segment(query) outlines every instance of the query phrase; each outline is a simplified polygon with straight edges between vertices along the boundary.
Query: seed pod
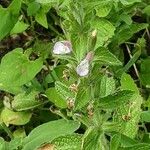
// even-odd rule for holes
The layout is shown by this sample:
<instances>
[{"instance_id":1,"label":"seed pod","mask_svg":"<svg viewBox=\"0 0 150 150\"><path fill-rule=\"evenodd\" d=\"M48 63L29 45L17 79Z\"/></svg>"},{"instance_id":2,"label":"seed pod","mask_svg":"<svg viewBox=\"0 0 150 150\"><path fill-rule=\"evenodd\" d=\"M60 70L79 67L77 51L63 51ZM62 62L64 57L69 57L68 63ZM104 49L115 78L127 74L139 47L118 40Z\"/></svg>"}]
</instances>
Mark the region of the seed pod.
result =
<instances>
[{"instance_id":1,"label":"seed pod","mask_svg":"<svg viewBox=\"0 0 150 150\"><path fill-rule=\"evenodd\" d=\"M53 53L56 54L60 55L60 54L64 55L62 54L67 54L71 53L72 49L72 46L70 42L68 41L58 41L60 42L56 42L53 49Z\"/></svg>"}]
</instances>

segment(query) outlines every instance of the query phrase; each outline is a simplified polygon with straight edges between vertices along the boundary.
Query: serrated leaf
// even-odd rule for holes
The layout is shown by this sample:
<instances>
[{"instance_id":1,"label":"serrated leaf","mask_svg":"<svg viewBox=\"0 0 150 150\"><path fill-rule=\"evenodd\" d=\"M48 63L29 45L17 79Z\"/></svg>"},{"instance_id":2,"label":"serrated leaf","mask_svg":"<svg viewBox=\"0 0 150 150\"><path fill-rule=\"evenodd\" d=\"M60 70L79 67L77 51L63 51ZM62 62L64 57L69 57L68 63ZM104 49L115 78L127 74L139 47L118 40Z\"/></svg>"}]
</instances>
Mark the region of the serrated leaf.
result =
<instances>
[{"instance_id":1,"label":"serrated leaf","mask_svg":"<svg viewBox=\"0 0 150 150\"><path fill-rule=\"evenodd\" d=\"M80 88L79 88L78 92L76 96L75 103L75 110L79 110L85 106L90 100L89 97L90 99L89 94L90 94L89 91L90 93L89 89L84 89L84 90Z\"/></svg>"},{"instance_id":2,"label":"serrated leaf","mask_svg":"<svg viewBox=\"0 0 150 150\"><path fill-rule=\"evenodd\" d=\"M62 98L67 100L69 98L73 98L74 99L75 98L75 94L72 92L71 91L68 86L63 83L59 81L56 81L55 84L55 88L58 93L60 96Z\"/></svg>"},{"instance_id":3,"label":"serrated leaf","mask_svg":"<svg viewBox=\"0 0 150 150\"><path fill-rule=\"evenodd\" d=\"M28 112L15 112L9 109L5 108L4 108L1 113L1 118L2 122L3 122L7 125L11 124L16 125L23 125L29 122L32 115L32 113Z\"/></svg>"},{"instance_id":4,"label":"serrated leaf","mask_svg":"<svg viewBox=\"0 0 150 150\"><path fill-rule=\"evenodd\" d=\"M105 42L109 40L109 39L113 37L115 29L115 28L108 20L104 19L97 18L95 19L91 22L91 26L94 27L92 28L97 30L97 41L96 48L100 46L103 46Z\"/></svg>"},{"instance_id":5,"label":"serrated leaf","mask_svg":"<svg viewBox=\"0 0 150 150\"><path fill-rule=\"evenodd\" d=\"M150 144L144 143L141 143L134 145L130 147L124 147L126 148L120 147L120 149L118 150L149 150L150 148Z\"/></svg>"},{"instance_id":6,"label":"serrated leaf","mask_svg":"<svg viewBox=\"0 0 150 150\"><path fill-rule=\"evenodd\" d=\"M53 144L55 148L55 150L69 150L69 149L73 150L77 150L81 148L82 135L76 134L72 134L70 135L62 136L55 139L50 143Z\"/></svg>"},{"instance_id":7,"label":"serrated leaf","mask_svg":"<svg viewBox=\"0 0 150 150\"><path fill-rule=\"evenodd\" d=\"M51 121L43 124L39 126L32 130L25 140L24 141L24 145L23 150L35 150L42 144L47 143L45 142L50 142L55 139L61 136L67 135L72 133L79 128L80 124L81 123L71 120L67 120L61 119L59 120Z\"/></svg>"},{"instance_id":8,"label":"serrated leaf","mask_svg":"<svg viewBox=\"0 0 150 150\"><path fill-rule=\"evenodd\" d=\"M50 101L54 103L57 107L63 108L67 108L67 100L62 98L58 93L55 88L50 88L46 90L46 95Z\"/></svg>"},{"instance_id":9,"label":"serrated leaf","mask_svg":"<svg viewBox=\"0 0 150 150\"><path fill-rule=\"evenodd\" d=\"M102 109L114 109L121 106L122 105L130 101L134 94L134 92L126 90L122 91L112 94L114 95L109 95L105 97L98 99L97 99L95 103L96 107L98 107Z\"/></svg>"},{"instance_id":10,"label":"serrated leaf","mask_svg":"<svg viewBox=\"0 0 150 150\"><path fill-rule=\"evenodd\" d=\"M104 47L100 47L96 49L95 56L93 61L99 63L107 65L115 65L118 66L123 64L118 60L116 56L112 54L109 50Z\"/></svg>"},{"instance_id":11,"label":"serrated leaf","mask_svg":"<svg viewBox=\"0 0 150 150\"><path fill-rule=\"evenodd\" d=\"M114 94L115 88L115 79L114 81L113 77L109 77L106 75L104 75L101 80L100 91L99 91L100 93L100 97L104 97L112 94L113 92Z\"/></svg>"},{"instance_id":12,"label":"serrated leaf","mask_svg":"<svg viewBox=\"0 0 150 150\"><path fill-rule=\"evenodd\" d=\"M123 134L131 138L134 138L136 136L138 129L138 124L140 119L141 111L142 98L139 94L136 85L133 80L129 75L126 75L122 76L121 86L122 90L130 89L135 91L134 95L133 95L128 104L126 103L119 106L114 115L114 121L120 123L120 128L118 128L118 131ZM130 87L125 81L127 80L130 85Z\"/></svg>"}]
</instances>

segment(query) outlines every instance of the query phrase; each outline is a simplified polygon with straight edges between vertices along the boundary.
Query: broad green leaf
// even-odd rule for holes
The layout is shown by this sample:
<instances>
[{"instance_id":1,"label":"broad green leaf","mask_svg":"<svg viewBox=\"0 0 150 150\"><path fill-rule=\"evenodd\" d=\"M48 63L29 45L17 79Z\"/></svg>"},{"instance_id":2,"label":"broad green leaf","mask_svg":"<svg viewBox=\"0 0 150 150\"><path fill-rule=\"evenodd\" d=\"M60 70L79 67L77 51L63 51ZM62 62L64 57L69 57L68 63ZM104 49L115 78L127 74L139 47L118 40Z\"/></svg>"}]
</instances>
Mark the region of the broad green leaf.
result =
<instances>
[{"instance_id":1,"label":"broad green leaf","mask_svg":"<svg viewBox=\"0 0 150 150\"><path fill-rule=\"evenodd\" d=\"M42 144L47 143L45 142L50 142L55 139L61 136L65 136L66 135L71 134L76 130L78 129L80 125L79 122L78 122L71 120L67 120L61 119L59 120L51 121L43 124L39 126L32 130L25 140L24 141L24 145L23 150L35 150Z\"/></svg>"},{"instance_id":2,"label":"broad green leaf","mask_svg":"<svg viewBox=\"0 0 150 150\"><path fill-rule=\"evenodd\" d=\"M148 5L143 9L143 13L144 13L149 16L150 16L150 5Z\"/></svg>"},{"instance_id":3,"label":"broad green leaf","mask_svg":"<svg viewBox=\"0 0 150 150\"><path fill-rule=\"evenodd\" d=\"M11 106L14 110L19 111L31 109L38 106L42 104L40 101L41 100L36 99L37 95L38 97L38 92L32 91L32 92L28 94L24 92L25 93L21 93L15 96L13 101L11 102Z\"/></svg>"},{"instance_id":4,"label":"broad green leaf","mask_svg":"<svg viewBox=\"0 0 150 150\"><path fill-rule=\"evenodd\" d=\"M91 22L91 26L94 27L92 28L97 30L97 42L96 47L103 46L107 40L108 41L111 37L112 38L114 34L115 28L108 20L104 19L97 18L95 19Z\"/></svg>"},{"instance_id":5,"label":"broad green leaf","mask_svg":"<svg viewBox=\"0 0 150 150\"><path fill-rule=\"evenodd\" d=\"M105 97L98 99L97 99L95 103L96 107L98 107L102 109L114 109L119 107L124 104L128 102L130 102L130 101L134 94L134 92L126 90L125 90L118 92L111 95L109 95Z\"/></svg>"},{"instance_id":6,"label":"broad green leaf","mask_svg":"<svg viewBox=\"0 0 150 150\"><path fill-rule=\"evenodd\" d=\"M9 11L6 9L5 9L0 6L0 21L1 19L0 28L0 42L7 34L8 36L8 34L12 29L16 23L18 18L19 17L14 16L9 12L11 11Z\"/></svg>"},{"instance_id":7,"label":"broad green leaf","mask_svg":"<svg viewBox=\"0 0 150 150\"><path fill-rule=\"evenodd\" d=\"M9 7L7 8L2 8L1 4L0 7L0 21L1 19L0 28L0 42L5 36L9 35L8 34L12 29L16 23L18 19L20 8L21 10L21 0L13 0Z\"/></svg>"},{"instance_id":8,"label":"broad green leaf","mask_svg":"<svg viewBox=\"0 0 150 150\"><path fill-rule=\"evenodd\" d=\"M61 97L58 93L55 88L50 88L46 90L46 95L50 101L54 103L57 107L63 108L67 108L67 100Z\"/></svg>"},{"instance_id":9,"label":"broad green leaf","mask_svg":"<svg viewBox=\"0 0 150 150\"><path fill-rule=\"evenodd\" d=\"M34 1L28 4L27 12L28 16L32 16L36 15L37 12L40 8L40 4Z\"/></svg>"},{"instance_id":10,"label":"broad green leaf","mask_svg":"<svg viewBox=\"0 0 150 150\"><path fill-rule=\"evenodd\" d=\"M37 0L35 1L42 4L46 4L54 2L58 2L58 0Z\"/></svg>"},{"instance_id":11,"label":"broad green leaf","mask_svg":"<svg viewBox=\"0 0 150 150\"><path fill-rule=\"evenodd\" d=\"M138 143L140 144L133 145L130 147L124 147L126 148L120 147L120 149L118 150L149 150L150 148L150 144L142 143Z\"/></svg>"},{"instance_id":12,"label":"broad green leaf","mask_svg":"<svg viewBox=\"0 0 150 150\"><path fill-rule=\"evenodd\" d=\"M97 63L99 63L107 65L117 65L118 66L123 64L118 60L116 56L112 54L109 50L104 47L100 47L96 49L95 56L93 61Z\"/></svg>"},{"instance_id":13,"label":"broad green leaf","mask_svg":"<svg viewBox=\"0 0 150 150\"><path fill-rule=\"evenodd\" d=\"M135 23L130 25L126 25L122 26L119 30L117 30L115 35L112 39L111 46L111 48L113 48L129 40L133 35L141 30L142 30L148 27L148 24L144 23L140 23L140 24Z\"/></svg>"},{"instance_id":14,"label":"broad green leaf","mask_svg":"<svg viewBox=\"0 0 150 150\"><path fill-rule=\"evenodd\" d=\"M141 121L148 122L150 122L150 111L143 111L141 114Z\"/></svg>"},{"instance_id":15,"label":"broad green leaf","mask_svg":"<svg viewBox=\"0 0 150 150\"><path fill-rule=\"evenodd\" d=\"M8 53L2 58L0 66L0 89L3 90L9 91L10 87L12 88L14 87L18 87L22 86L22 85L27 83L34 78L37 73L42 69L43 62L41 58L34 60L36 61L31 61L23 54L23 50L20 48L18 48ZM7 88L8 86L8 90Z\"/></svg>"},{"instance_id":16,"label":"broad green leaf","mask_svg":"<svg viewBox=\"0 0 150 150\"><path fill-rule=\"evenodd\" d=\"M8 10L9 11L14 15L18 15L20 11L21 7L22 0L13 0L11 4L9 5Z\"/></svg>"},{"instance_id":17,"label":"broad green leaf","mask_svg":"<svg viewBox=\"0 0 150 150\"><path fill-rule=\"evenodd\" d=\"M36 14L35 19L39 24L46 28L48 28L48 24L46 14L43 9L40 9Z\"/></svg>"},{"instance_id":18,"label":"broad green leaf","mask_svg":"<svg viewBox=\"0 0 150 150\"><path fill-rule=\"evenodd\" d=\"M0 150L8 150L7 144L1 136L0 139Z\"/></svg>"},{"instance_id":19,"label":"broad green leaf","mask_svg":"<svg viewBox=\"0 0 150 150\"><path fill-rule=\"evenodd\" d=\"M120 0L120 2L124 5L131 5L138 2L141 2L141 0Z\"/></svg>"},{"instance_id":20,"label":"broad green leaf","mask_svg":"<svg viewBox=\"0 0 150 150\"><path fill-rule=\"evenodd\" d=\"M93 128L83 140L83 145L82 150L99 150L108 149L108 145L107 145L105 137L102 131L98 130L97 128Z\"/></svg>"},{"instance_id":21,"label":"broad green leaf","mask_svg":"<svg viewBox=\"0 0 150 150\"><path fill-rule=\"evenodd\" d=\"M67 100L69 98L73 98L74 100L75 95L69 88L68 86L63 83L59 81L56 81L55 84L55 88L58 93L60 96L62 98Z\"/></svg>"},{"instance_id":22,"label":"broad green leaf","mask_svg":"<svg viewBox=\"0 0 150 150\"><path fill-rule=\"evenodd\" d=\"M90 92L89 94L90 90L89 89L85 89L79 88L78 92L76 96L75 103L75 110L79 110L85 106L90 100Z\"/></svg>"},{"instance_id":23,"label":"broad green leaf","mask_svg":"<svg viewBox=\"0 0 150 150\"><path fill-rule=\"evenodd\" d=\"M150 80L149 75L150 77L150 66L149 68L150 64L150 57L147 58L143 60L142 60L140 68L140 78L142 82L143 85L147 87L150 87Z\"/></svg>"},{"instance_id":24,"label":"broad green leaf","mask_svg":"<svg viewBox=\"0 0 150 150\"><path fill-rule=\"evenodd\" d=\"M129 74L124 73L123 75L122 73L121 80L121 86L122 84L121 88L124 90L129 90L133 91L137 94L139 94L139 91L134 81Z\"/></svg>"},{"instance_id":25,"label":"broad green leaf","mask_svg":"<svg viewBox=\"0 0 150 150\"><path fill-rule=\"evenodd\" d=\"M110 2L105 4L99 5L96 7L95 6L96 14L99 18L100 17L106 17L109 13L110 12L112 7L112 2L111 4Z\"/></svg>"},{"instance_id":26,"label":"broad green leaf","mask_svg":"<svg viewBox=\"0 0 150 150\"><path fill-rule=\"evenodd\" d=\"M121 140L121 135L117 134L113 135L115 136L112 136L110 143L110 150L118 150Z\"/></svg>"},{"instance_id":27,"label":"broad green leaf","mask_svg":"<svg viewBox=\"0 0 150 150\"><path fill-rule=\"evenodd\" d=\"M20 146L21 148L22 144L22 139L20 138L15 138L9 142L8 145L8 150L14 150L19 149Z\"/></svg>"},{"instance_id":28,"label":"broad green leaf","mask_svg":"<svg viewBox=\"0 0 150 150\"><path fill-rule=\"evenodd\" d=\"M135 84L133 79L128 75L123 75L121 81L121 89L124 90L131 90L135 92L130 100L131 101L127 104L128 103L122 103L122 105L120 105L116 111L114 117L114 121L120 123L120 128L118 128L118 131L123 134L131 138L134 138L136 136L138 129L138 124L140 120L141 110L142 98L139 94L138 89Z\"/></svg>"},{"instance_id":29,"label":"broad green leaf","mask_svg":"<svg viewBox=\"0 0 150 150\"><path fill-rule=\"evenodd\" d=\"M115 90L115 79L114 81L113 77L109 77L106 75L104 75L101 80L100 89L99 93L100 91L100 97L103 97L113 94Z\"/></svg>"},{"instance_id":30,"label":"broad green leaf","mask_svg":"<svg viewBox=\"0 0 150 150\"><path fill-rule=\"evenodd\" d=\"M10 35L15 34L21 33L25 31L25 30L30 26L22 21L18 21L10 32Z\"/></svg>"},{"instance_id":31,"label":"broad green leaf","mask_svg":"<svg viewBox=\"0 0 150 150\"><path fill-rule=\"evenodd\" d=\"M23 125L29 122L32 115L32 113L28 112L15 112L9 109L5 108L4 108L1 113L1 118L2 122L3 122L8 126L9 124L18 125Z\"/></svg>"},{"instance_id":32,"label":"broad green leaf","mask_svg":"<svg viewBox=\"0 0 150 150\"><path fill-rule=\"evenodd\" d=\"M82 135L76 134L72 134L70 135L62 136L55 139L50 143L53 144L55 148L55 150L70 150L68 149L73 150L79 150L81 147Z\"/></svg>"}]
</instances>

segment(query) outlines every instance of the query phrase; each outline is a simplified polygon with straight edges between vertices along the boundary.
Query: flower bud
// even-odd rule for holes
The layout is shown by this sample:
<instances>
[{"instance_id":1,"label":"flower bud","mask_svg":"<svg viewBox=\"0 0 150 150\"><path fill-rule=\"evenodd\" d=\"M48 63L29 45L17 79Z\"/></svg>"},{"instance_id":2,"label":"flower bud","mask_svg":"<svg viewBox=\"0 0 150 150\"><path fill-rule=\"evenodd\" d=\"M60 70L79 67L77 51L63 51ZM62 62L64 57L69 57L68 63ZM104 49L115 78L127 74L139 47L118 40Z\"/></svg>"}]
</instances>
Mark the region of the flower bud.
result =
<instances>
[{"instance_id":1,"label":"flower bud","mask_svg":"<svg viewBox=\"0 0 150 150\"><path fill-rule=\"evenodd\" d=\"M90 62L93 58L93 52L88 52L88 53L85 58L85 59L81 61L79 65L77 66L76 71L79 76L84 76L88 75L90 66Z\"/></svg>"},{"instance_id":2,"label":"flower bud","mask_svg":"<svg viewBox=\"0 0 150 150\"><path fill-rule=\"evenodd\" d=\"M60 42L56 42L53 49L53 53L56 54L60 55L60 54L64 55L62 54L67 54L71 53L72 49L72 46L70 42L68 41L58 41Z\"/></svg>"}]
</instances>

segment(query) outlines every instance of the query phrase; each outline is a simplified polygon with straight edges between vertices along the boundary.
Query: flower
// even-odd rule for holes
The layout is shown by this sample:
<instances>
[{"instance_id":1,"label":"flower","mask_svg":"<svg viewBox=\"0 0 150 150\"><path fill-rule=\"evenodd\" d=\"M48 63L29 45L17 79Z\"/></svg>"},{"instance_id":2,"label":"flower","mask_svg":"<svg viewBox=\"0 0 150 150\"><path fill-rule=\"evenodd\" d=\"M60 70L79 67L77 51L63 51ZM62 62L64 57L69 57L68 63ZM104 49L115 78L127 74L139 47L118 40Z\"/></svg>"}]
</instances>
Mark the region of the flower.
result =
<instances>
[{"instance_id":1,"label":"flower","mask_svg":"<svg viewBox=\"0 0 150 150\"><path fill-rule=\"evenodd\" d=\"M60 42L56 42L53 49L53 53L56 54L60 54L58 55L63 54L61 55L66 54L67 54L71 53L72 49L72 46L70 42L68 41L58 41Z\"/></svg>"},{"instance_id":2,"label":"flower","mask_svg":"<svg viewBox=\"0 0 150 150\"><path fill-rule=\"evenodd\" d=\"M79 65L77 66L76 71L79 76L84 76L88 75L90 66L90 62L93 58L93 52L88 52L88 53L85 58L85 59L81 61Z\"/></svg>"}]
</instances>

